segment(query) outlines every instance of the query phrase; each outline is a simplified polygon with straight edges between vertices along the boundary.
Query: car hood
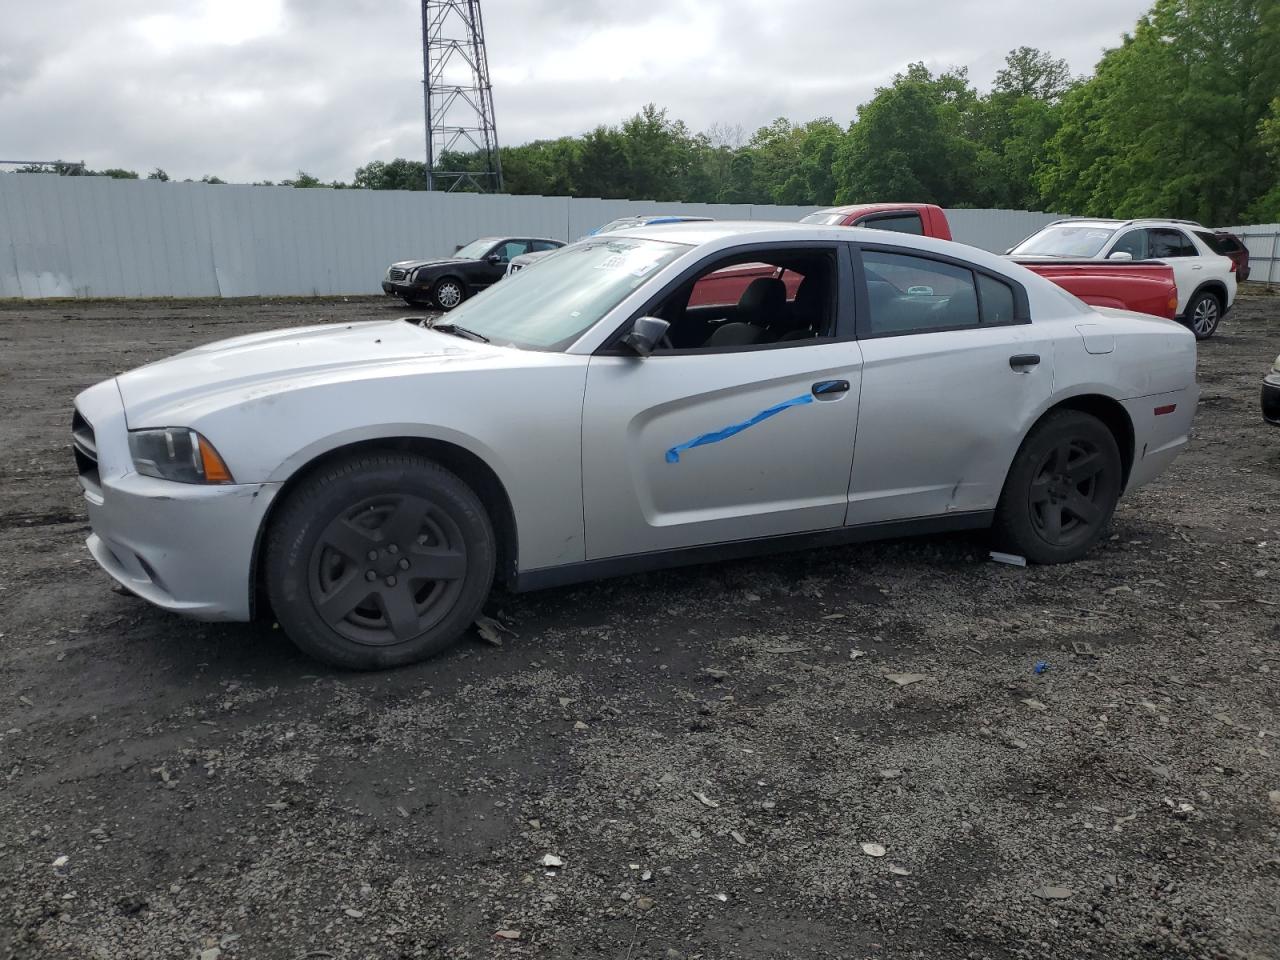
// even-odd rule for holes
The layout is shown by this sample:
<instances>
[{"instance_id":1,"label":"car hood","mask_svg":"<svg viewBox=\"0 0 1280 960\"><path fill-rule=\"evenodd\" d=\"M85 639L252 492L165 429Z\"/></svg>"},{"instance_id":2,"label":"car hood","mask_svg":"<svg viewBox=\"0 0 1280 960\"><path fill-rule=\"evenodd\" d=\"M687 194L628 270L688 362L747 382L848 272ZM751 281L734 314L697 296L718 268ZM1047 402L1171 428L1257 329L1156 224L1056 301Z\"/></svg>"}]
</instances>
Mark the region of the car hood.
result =
<instances>
[{"instance_id":1,"label":"car hood","mask_svg":"<svg viewBox=\"0 0 1280 960\"><path fill-rule=\"evenodd\" d=\"M492 346L425 329L401 320L311 326L264 332L211 343L119 375L117 380L129 427L166 426L190 426L208 407L264 400L281 391L321 383L397 374L410 364L414 372L504 358L517 363L523 351Z\"/></svg>"},{"instance_id":2,"label":"car hood","mask_svg":"<svg viewBox=\"0 0 1280 960\"><path fill-rule=\"evenodd\" d=\"M393 262L392 267L408 271L423 267L434 267L450 265L457 265L478 262L474 260L450 258L437 258L433 259L422 259Z\"/></svg>"}]
</instances>

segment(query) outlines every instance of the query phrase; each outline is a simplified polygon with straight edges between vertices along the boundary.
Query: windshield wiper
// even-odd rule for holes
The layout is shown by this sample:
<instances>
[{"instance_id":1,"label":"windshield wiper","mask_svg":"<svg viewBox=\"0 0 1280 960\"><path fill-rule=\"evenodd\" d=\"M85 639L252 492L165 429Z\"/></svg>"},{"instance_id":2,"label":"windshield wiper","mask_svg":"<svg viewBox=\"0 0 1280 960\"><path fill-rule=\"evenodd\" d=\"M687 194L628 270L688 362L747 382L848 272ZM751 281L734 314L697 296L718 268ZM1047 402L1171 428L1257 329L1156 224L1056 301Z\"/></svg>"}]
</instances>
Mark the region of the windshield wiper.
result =
<instances>
[{"instance_id":1,"label":"windshield wiper","mask_svg":"<svg viewBox=\"0 0 1280 960\"><path fill-rule=\"evenodd\" d=\"M437 321L430 324L429 329L436 330L478 342L486 343L490 342L489 338L481 334L451 322L446 322Z\"/></svg>"}]
</instances>

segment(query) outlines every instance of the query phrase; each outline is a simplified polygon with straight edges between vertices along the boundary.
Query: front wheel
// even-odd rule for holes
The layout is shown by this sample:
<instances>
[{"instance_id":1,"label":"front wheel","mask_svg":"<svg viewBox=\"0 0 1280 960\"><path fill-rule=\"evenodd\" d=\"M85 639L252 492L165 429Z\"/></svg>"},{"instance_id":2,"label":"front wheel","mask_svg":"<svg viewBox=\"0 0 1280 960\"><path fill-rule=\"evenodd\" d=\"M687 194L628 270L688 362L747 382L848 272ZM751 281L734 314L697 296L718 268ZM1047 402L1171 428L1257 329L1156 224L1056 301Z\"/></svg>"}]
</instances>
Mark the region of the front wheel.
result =
<instances>
[{"instance_id":1,"label":"front wheel","mask_svg":"<svg viewBox=\"0 0 1280 960\"><path fill-rule=\"evenodd\" d=\"M1013 461L998 505L993 534L1001 547L1041 565L1079 560L1101 539L1110 521L1121 491L1122 464L1118 446L1110 430L1097 418L1076 410L1060 410L1047 415L1027 436Z\"/></svg>"},{"instance_id":2,"label":"front wheel","mask_svg":"<svg viewBox=\"0 0 1280 960\"><path fill-rule=\"evenodd\" d=\"M1188 306L1186 317L1189 325L1197 340L1205 340L1214 335L1220 322L1222 314L1222 304L1214 293L1206 291L1197 295Z\"/></svg>"},{"instance_id":3,"label":"front wheel","mask_svg":"<svg viewBox=\"0 0 1280 960\"><path fill-rule=\"evenodd\" d=\"M303 651L334 666L355 669L379 669L411 663L440 652L456 642L478 615L493 581L497 548L491 522L481 501L465 482L430 459L410 453L383 452L365 454L335 463L305 480L288 498L269 530L266 559L267 585L273 610L286 634Z\"/></svg>"},{"instance_id":4,"label":"front wheel","mask_svg":"<svg viewBox=\"0 0 1280 960\"><path fill-rule=\"evenodd\" d=\"M436 283L433 289L433 299L438 307L445 311L451 310L460 304L465 298L465 290L460 282L451 278L445 278Z\"/></svg>"}]
</instances>

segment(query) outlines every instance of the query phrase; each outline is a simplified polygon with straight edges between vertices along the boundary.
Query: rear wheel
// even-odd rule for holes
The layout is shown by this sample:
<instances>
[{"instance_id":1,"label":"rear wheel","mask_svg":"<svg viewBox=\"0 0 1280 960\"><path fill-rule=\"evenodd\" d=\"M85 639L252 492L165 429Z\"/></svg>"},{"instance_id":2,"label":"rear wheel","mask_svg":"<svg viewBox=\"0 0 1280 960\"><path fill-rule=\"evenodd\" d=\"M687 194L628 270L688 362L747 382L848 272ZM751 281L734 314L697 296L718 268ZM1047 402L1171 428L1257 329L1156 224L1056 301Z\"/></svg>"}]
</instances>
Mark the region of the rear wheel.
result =
<instances>
[{"instance_id":1,"label":"rear wheel","mask_svg":"<svg viewBox=\"0 0 1280 960\"><path fill-rule=\"evenodd\" d=\"M1223 308L1217 295L1206 290L1196 295L1188 306L1186 315L1188 324L1198 340L1204 340L1214 335L1220 322Z\"/></svg>"},{"instance_id":2,"label":"rear wheel","mask_svg":"<svg viewBox=\"0 0 1280 960\"><path fill-rule=\"evenodd\" d=\"M1062 410L1049 414L1029 434L1013 461L997 510L993 534L1002 547L1043 565L1078 560L1101 539L1110 521L1121 491L1122 464L1118 446L1110 430L1097 418L1076 410Z\"/></svg>"},{"instance_id":3,"label":"rear wheel","mask_svg":"<svg viewBox=\"0 0 1280 960\"><path fill-rule=\"evenodd\" d=\"M333 665L355 669L378 669L410 663L440 652L457 641L479 613L494 577L496 545L490 520L479 498L460 478L430 460L412 453L372 453L338 462L304 481L290 496L270 530L266 558L267 583L273 610L289 638L306 653Z\"/></svg>"},{"instance_id":4,"label":"rear wheel","mask_svg":"<svg viewBox=\"0 0 1280 960\"><path fill-rule=\"evenodd\" d=\"M451 278L446 278L437 282L433 288L433 300L440 309L447 311L459 305L465 298L466 294L461 282Z\"/></svg>"}]
</instances>

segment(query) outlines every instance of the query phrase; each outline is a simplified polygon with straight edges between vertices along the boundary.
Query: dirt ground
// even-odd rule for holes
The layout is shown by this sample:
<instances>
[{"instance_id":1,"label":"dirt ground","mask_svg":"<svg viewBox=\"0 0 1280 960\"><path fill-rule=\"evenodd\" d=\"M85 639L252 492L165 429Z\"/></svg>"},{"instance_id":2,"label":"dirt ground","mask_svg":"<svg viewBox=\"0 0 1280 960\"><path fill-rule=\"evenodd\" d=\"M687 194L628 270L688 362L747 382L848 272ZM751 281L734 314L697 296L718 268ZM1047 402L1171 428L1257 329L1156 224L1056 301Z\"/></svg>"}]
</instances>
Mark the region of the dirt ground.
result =
<instances>
[{"instance_id":1,"label":"dirt ground","mask_svg":"<svg viewBox=\"0 0 1280 960\"><path fill-rule=\"evenodd\" d=\"M514 632L500 648L473 638L429 664L371 676L334 672L302 657L273 626L191 623L116 593L82 547L88 530L68 447L72 396L95 380L198 343L275 326L395 315L381 300L0 303L0 957L253 958L721 957L964 958L1280 957L1280 500L1280 433L1259 419L1258 382L1280 349L1280 297L1242 300L1199 356L1203 395L1192 447L1160 481L1122 502L1110 541L1074 566L1020 569L989 562L981 536L923 538L702 567L494 600ZM886 673L924 676L901 687Z\"/></svg>"}]
</instances>

